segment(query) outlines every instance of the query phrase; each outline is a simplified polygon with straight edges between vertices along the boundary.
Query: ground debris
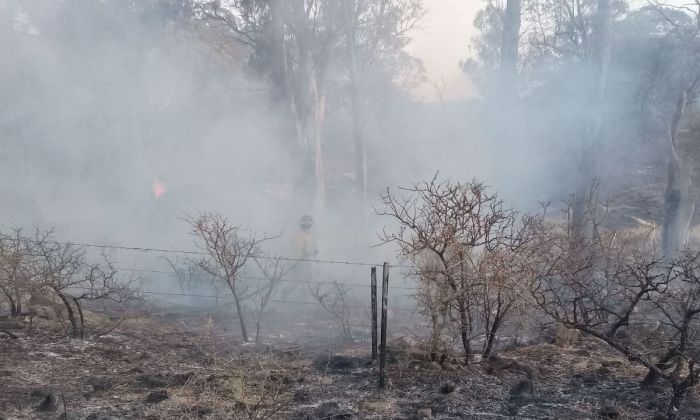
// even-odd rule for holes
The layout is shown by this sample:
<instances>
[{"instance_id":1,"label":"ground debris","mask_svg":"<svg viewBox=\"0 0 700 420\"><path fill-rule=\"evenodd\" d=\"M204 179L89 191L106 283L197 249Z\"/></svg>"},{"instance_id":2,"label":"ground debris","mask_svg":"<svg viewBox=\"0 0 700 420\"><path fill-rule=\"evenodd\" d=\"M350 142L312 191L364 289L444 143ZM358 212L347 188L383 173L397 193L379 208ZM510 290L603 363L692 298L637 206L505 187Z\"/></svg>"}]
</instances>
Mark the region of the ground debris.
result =
<instances>
[{"instance_id":1,"label":"ground debris","mask_svg":"<svg viewBox=\"0 0 700 420\"><path fill-rule=\"evenodd\" d=\"M158 374L141 374L136 379L138 383L147 388L162 388L168 386L168 381L162 375Z\"/></svg>"},{"instance_id":2,"label":"ground debris","mask_svg":"<svg viewBox=\"0 0 700 420\"><path fill-rule=\"evenodd\" d=\"M40 412L54 412L59 410L61 406L61 401L60 397L53 393L48 393L39 404L36 409Z\"/></svg>"},{"instance_id":3,"label":"ground debris","mask_svg":"<svg viewBox=\"0 0 700 420\"><path fill-rule=\"evenodd\" d=\"M454 382L450 381L445 381L440 387L440 392L443 394L449 394L455 391L456 386Z\"/></svg>"},{"instance_id":4,"label":"ground debris","mask_svg":"<svg viewBox=\"0 0 700 420\"><path fill-rule=\"evenodd\" d=\"M316 359L315 365L318 370L331 373L339 373L346 374L359 367L367 365L367 360L345 355L335 355L326 357L322 356Z\"/></svg>"},{"instance_id":5,"label":"ground debris","mask_svg":"<svg viewBox=\"0 0 700 420\"><path fill-rule=\"evenodd\" d=\"M532 394L534 390L534 382L528 379L524 379L515 383L510 389L509 393L513 396L518 396L526 394Z\"/></svg>"},{"instance_id":6,"label":"ground debris","mask_svg":"<svg viewBox=\"0 0 700 420\"><path fill-rule=\"evenodd\" d=\"M606 403L602 404L601 408L599 413L601 417L608 419L616 419L620 417L621 413L620 408L616 405L607 401Z\"/></svg>"},{"instance_id":7,"label":"ground debris","mask_svg":"<svg viewBox=\"0 0 700 420\"><path fill-rule=\"evenodd\" d=\"M91 376L86 379L86 383L91 387L92 392L102 392L107 391L111 389L113 385L110 379L106 377L102 376Z\"/></svg>"},{"instance_id":8,"label":"ground debris","mask_svg":"<svg viewBox=\"0 0 700 420\"><path fill-rule=\"evenodd\" d=\"M500 351L497 356L467 365L452 365L455 369L444 369L445 359L431 370L426 360L418 360L405 353L387 366L387 378L392 384L380 392L377 388L377 369L370 361L368 343L321 345L317 342L269 344L259 349L239 346L228 331L200 337L194 327L186 334L177 326L143 317L135 328L94 340L68 340L58 331L54 333L37 330L34 336L16 340L0 339L0 372L5 372L0 383L0 413L7 419L54 419L63 414L63 397L70 418L85 420L199 418L217 420L241 418L296 419L404 419L427 418L438 420L508 418L596 419L602 417L602 401L610 401L621 413L618 418L651 418L664 409L669 394L665 388L639 388L639 380L646 372L592 341L582 340L583 353L570 346L536 345ZM419 346L404 337L395 341L396 349ZM54 411L38 412L38 407L48 396ZM194 349L203 349L213 360L206 361L192 355L202 352ZM590 386L584 386L585 375L591 375L598 382ZM430 408L430 416L418 416L419 410ZM533 384L518 390L510 391L519 383ZM691 396L685 410L692 412Z\"/></svg>"},{"instance_id":9,"label":"ground debris","mask_svg":"<svg viewBox=\"0 0 700 420\"><path fill-rule=\"evenodd\" d=\"M338 402L330 401L321 403L315 407L303 409L298 412L294 418L294 420L349 420L355 418L350 410L342 408Z\"/></svg>"},{"instance_id":10,"label":"ground debris","mask_svg":"<svg viewBox=\"0 0 700 420\"><path fill-rule=\"evenodd\" d=\"M169 398L169 395L166 389L159 389L161 390L156 390L151 392L146 396L145 401L145 402L150 403L159 403Z\"/></svg>"},{"instance_id":11,"label":"ground debris","mask_svg":"<svg viewBox=\"0 0 700 420\"><path fill-rule=\"evenodd\" d=\"M422 408L417 411L417 416L418 420L425 420L432 419L432 410L429 408Z\"/></svg>"}]
</instances>

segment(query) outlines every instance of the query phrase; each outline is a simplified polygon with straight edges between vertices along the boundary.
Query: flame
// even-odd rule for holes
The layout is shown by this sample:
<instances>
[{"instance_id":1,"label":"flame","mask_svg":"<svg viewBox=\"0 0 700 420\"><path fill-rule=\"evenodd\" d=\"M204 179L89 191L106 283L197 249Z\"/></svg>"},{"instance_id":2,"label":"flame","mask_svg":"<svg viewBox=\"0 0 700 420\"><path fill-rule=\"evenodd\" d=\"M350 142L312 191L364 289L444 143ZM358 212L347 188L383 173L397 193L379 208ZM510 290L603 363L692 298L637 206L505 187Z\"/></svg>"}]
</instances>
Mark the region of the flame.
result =
<instances>
[{"instance_id":1,"label":"flame","mask_svg":"<svg viewBox=\"0 0 700 420\"><path fill-rule=\"evenodd\" d=\"M161 197L165 194L167 190L167 186L160 179L156 179L153 183L152 186L152 190L155 198L157 199Z\"/></svg>"}]
</instances>

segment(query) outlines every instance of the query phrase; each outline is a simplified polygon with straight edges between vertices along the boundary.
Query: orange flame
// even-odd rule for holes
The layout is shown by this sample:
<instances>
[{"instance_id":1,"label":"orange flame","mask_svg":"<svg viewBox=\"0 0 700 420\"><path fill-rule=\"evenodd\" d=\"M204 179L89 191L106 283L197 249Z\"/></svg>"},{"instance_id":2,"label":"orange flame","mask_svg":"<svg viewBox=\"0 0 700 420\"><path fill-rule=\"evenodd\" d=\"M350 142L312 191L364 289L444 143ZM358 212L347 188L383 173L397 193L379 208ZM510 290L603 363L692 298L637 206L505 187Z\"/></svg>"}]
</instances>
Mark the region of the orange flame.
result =
<instances>
[{"instance_id":1,"label":"orange flame","mask_svg":"<svg viewBox=\"0 0 700 420\"><path fill-rule=\"evenodd\" d=\"M159 198L163 196L166 192L167 191L167 187L163 182L158 179L157 179L153 182L152 189L153 193L155 197L155 198Z\"/></svg>"}]
</instances>

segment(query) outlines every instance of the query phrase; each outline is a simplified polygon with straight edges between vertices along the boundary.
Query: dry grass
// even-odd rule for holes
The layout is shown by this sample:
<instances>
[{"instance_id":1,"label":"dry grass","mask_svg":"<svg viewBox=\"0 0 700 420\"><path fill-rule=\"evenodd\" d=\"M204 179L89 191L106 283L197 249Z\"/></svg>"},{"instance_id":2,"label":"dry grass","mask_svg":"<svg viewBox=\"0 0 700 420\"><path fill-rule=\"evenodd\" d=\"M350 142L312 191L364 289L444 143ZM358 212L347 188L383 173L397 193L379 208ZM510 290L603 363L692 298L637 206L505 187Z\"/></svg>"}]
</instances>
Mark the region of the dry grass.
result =
<instances>
[{"instance_id":1,"label":"dry grass","mask_svg":"<svg viewBox=\"0 0 700 420\"><path fill-rule=\"evenodd\" d=\"M30 419L47 418L35 409L41 399L37 391L50 391L63 397L69 418L93 419L108 415L124 418L164 419L312 419L317 418L398 419L412 418L420 409L430 408L434 419L470 418L474 419L505 418L516 412L518 418L599 419L601 408L608 404L617 408L621 419L653 418L659 408L654 405L664 397L658 389L643 389L637 385L644 372L595 341L586 340L574 347L538 345L500 353L500 357L519 361L495 369L486 362L476 363L467 367L451 364L441 367L402 357L389 365L389 386L382 393L376 389L376 368L367 362L368 344L358 343L334 348L301 342L292 347L288 342L261 347L236 345L235 332L223 332L216 322L207 329L207 318L165 322L151 317L129 319L110 334L86 341L65 338L58 328L42 323L32 337L26 337L20 325L14 328L20 339L0 338L0 415L7 419ZM532 395L515 398L508 394L512 385L527 376L526 370L512 366L534 366L538 372ZM160 402L145 402L149 394L160 389L167 390L168 398ZM455 385L454 392L442 394L441 385L449 381Z\"/></svg>"}]
</instances>

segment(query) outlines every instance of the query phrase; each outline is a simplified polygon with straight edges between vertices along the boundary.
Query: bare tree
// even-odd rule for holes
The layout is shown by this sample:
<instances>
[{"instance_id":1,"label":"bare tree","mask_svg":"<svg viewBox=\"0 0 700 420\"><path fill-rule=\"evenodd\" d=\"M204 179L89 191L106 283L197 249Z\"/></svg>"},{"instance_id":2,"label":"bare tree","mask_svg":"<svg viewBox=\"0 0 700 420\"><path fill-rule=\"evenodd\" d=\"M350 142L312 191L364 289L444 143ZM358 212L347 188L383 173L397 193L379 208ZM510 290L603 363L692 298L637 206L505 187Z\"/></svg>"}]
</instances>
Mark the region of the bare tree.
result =
<instances>
[{"instance_id":1,"label":"bare tree","mask_svg":"<svg viewBox=\"0 0 700 420\"><path fill-rule=\"evenodd\" d=\"M520 275L532 276L532 270L525 268L529 255L529 250L542 235L533 235L535 226L544 226L540 217L520 216L511 209L504 208L498 197L479 182L463 183L437 180L437 175L431 181L400 189L405 195L398 195L389 190L383 195L384 209L378 213L391 217L396 224L396 228L392 230L385 229L380 236L383 241L398 244L401 256L413 262L417 267L415 274L422 284L419 303L431 305L424 313L433 321L433 345L438 344L440 332L451 318L457 320L466 363L473 354L471 343L475 337L485 337L485 342L482 354L489 354L493 348L497 331L527 293L523 293L519 285L529 285ZM520 272L515 272L509 260L518 261Z\"/></svg>"},{"instance_id":2,"label":"bare tree","mask_svg":"<svg viewBox=\"0 0 700 420\"><path fill-rule=\"evenodd\" d=\"M354 317L357 304L354 297L348 288L341 283L337 282L332 282L329 286L321 282L317 282L313 284L309 284L309 290L312 296L325 312L332 317L333 322L337 325L341 333L341 337L347 341L352 340L352 321Z\"/></svg>"},{"instance_id":3,"label":"bare tree","mask_svg":"<svg viewBox=\"0 0 700 420\"><path fill-rule=\"evenodd\" d=\"M664 219L662 235L662 244L664 255L671 257L677 252L687 245L691 224L695 211L697 198L694 192L698 190L694 185L693 173L695 168L694 158L696 154L692 149L694 141L693 134L690 126L692 122L688 115L688 107L692 97L696 94L696 87L699 77L688 88L684 89L680 96L669 127L669 150L667 184L665 195Z\"/></svg>"},{"instance_id":4,"label":"bare tree","mask_svg":"<svg viewBox=\"0 0 700 420\"><path fill-rule=\"evenodd\" d=\"M102 262L97 263L89 262L83 248L69 243L54 242L51 231L37 231L33 237L24 239L29 246L31 258L29 265L32 272L31 281L23 286L33 301L57 298L62 304L69 322L72 336L78 338L85 338L85 319L83 307L84 302L102 301L126 302L136 298L138 294L135 278L120 278L116 268L105 254L101 255Z\"/></svg>"},{"instance_id":5,"label":"bare tree","mask_svg":"<svg viewBox=\"0 0 700 420\"><path fill-rule=\"evenodd\" d=\"M668 419L676 418L689 388L698 383L697 359L700 355L697 337L700 309L700 260L697 254L685 253L671 261L661 258L634 239L616 232L605 232L577 247L571 246L571 239L563 230L550 241L549 251L540 255L541 271L537 276L533 296L544 312L567 327L581 331L603 341L632 361L648 368L647 383L657 377L666 379L673 391L667 412Z\"/></svg>"},{"instance_id":6,"label":"bare tree","mask_svg":"<svg viewBox=\"0 0 700 420\"><path fill-rule=\"evenodd\" d=\"M259 245L268 238L258 239L253 233L231 223L225 218L219 214L205 213L195 217L186 218L197 245L207 256L197 260L198 267L210 275L214 281L224 285L232 295L239 320L243 342L248 342L248 335L242 305L248 291L247 285L241 281L241 271L251 257L255 256L259 251Z\"/></svg>"},{"instance_id":7,"label":"bare tree","mask_svg":"<svg viewBox=\"0 0 700 420\"><path fill-rule=\"evenodd\" d=\"M667 107L663 106L663 100L656 100L655 106L662 109L668 155L668 166L662 238L662 246L664 255L671 258L688 244L688 238L695 214L698 196L697 178L698 168L695 162L700 152L695 145L697 136L700 129L697 122L697 112L694 107L697 102L700 73L697 68L697 53L700 40L700 4L678 7L659 1L650 1L648 8L655 14L666 30L663 37L677 58L666 64L658 71L653 72L652 79L655 83L648 90L662 98L669 98ZM655 91L663 90L671 94L659 95Z\"/></svg>"},{"instance_id":8,"label":"bare tree","mask_svg":"<svg viewBox=\"0 0 700 420\"><path fill-rule=\"evenodd\" d=\"M30 288L33 278L36 273L31 267L32 259L30 244L20 228L10 229L10 232L0 235L0 289L8 302L11 316L20 316L23 312L23 303Z\"/></svg>"},{"instance_id":9,"label":"bare tree","mask_svg":"<svg viewBox=\"0 0 700 420\"><path fill-rule=\"evenodd\" d=\"M329 74L339 68L347 68L351 78L349 94L354 121L353 138L355 147L358 184L364 182L364 145L361 132L358 96L362 66L378 61L380 57L400 53L407 42L406 35L415 25L422 15L422 3L418 0L385 1L381 0L358 1L280 0L265 1L261 0L241 1L230 0L196 2L197 15L210 25L221 28L225 38L248 47L251 55L251 64L270 78L272 96L282 103L292 121L296 135L300 178L297 183L315 203L318 214L322 213L325 200L325 179L323 133L329 101L344 102L346 89L334 89ZM342 92L343 98L332 98L332 92ZM349 65L344 63L346 55Z\"/></svg>"},{"instance_id":10,"label":"bare tree","mask_svg":"<svg viewBox=\"0 0 700 420\"><path fill-rule=\"evenodd\" d=\"M252 298L257 309L256 326L255 342L259 343L263 320L268 304L278 290L285 277L292 269L293 265L283 258L267 256L264 258L253 258L263 277L256 284L254 293Z\"/></svg>"},{"instance_id":11,"label":"bare tree","mask_svg":"<svg viewBox=\"0 0 700 420\"><path fill-rule=\"evenodd\" d=\"M611 0L598 0L590 36L591 40L584 54L586 64L588 68L586 80L589 89L585 101L588 112L585 116L585 123L580 137L581 141L580 150L578 154L578 177L573 205L572 226L575 234L574 238L593 235L592 226L587 224L585 215L587 203L591 201L591 197L587 194L591 184L600 177L600 151L603 144L603 118L605 114L606 96L610 58L611 27L613 16L613 10L611 6ZM592 198L595 206L596 196Z\"/></svg>"},{"instance_id":12,"label":"bare tree","mask_svg":"<svg viewBox=\"0 0 700 420\"><path fill-rule=\"evenodd\" d=\"M521 0L507 0L503 18L503 24L501 48L501 57L500 68L506 92L512 95L515 93L518 59L521 23L521 11L522 7Z\"/></svg>"}]
</instances>

